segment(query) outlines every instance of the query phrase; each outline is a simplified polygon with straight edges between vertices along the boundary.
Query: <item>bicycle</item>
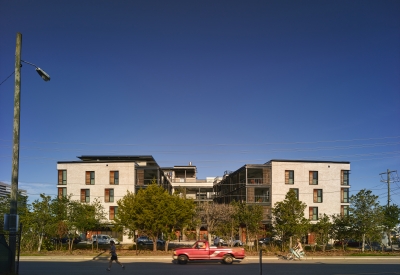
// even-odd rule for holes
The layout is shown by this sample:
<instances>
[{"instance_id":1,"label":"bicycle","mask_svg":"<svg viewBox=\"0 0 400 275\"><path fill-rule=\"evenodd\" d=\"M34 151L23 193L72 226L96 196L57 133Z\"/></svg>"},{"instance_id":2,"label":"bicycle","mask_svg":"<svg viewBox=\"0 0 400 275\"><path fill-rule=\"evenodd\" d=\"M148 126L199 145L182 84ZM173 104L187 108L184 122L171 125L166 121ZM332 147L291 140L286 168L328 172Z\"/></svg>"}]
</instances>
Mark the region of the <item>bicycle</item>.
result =
<instances>
[{"instance_id":1,"label":"bicycle","mask_svg":"<svg viewBox=\"0 0 400 275\"><path fill-rule=\"evenodd\" d=\"M297 259L300 260L304 259L302 260L307 260L307 256L305 252L303 251L298 252L294 250L291 247L290 250L291 251L288 255L287 253L286 259L289 260L293 260Z\"/></svg>"}]
</instances>

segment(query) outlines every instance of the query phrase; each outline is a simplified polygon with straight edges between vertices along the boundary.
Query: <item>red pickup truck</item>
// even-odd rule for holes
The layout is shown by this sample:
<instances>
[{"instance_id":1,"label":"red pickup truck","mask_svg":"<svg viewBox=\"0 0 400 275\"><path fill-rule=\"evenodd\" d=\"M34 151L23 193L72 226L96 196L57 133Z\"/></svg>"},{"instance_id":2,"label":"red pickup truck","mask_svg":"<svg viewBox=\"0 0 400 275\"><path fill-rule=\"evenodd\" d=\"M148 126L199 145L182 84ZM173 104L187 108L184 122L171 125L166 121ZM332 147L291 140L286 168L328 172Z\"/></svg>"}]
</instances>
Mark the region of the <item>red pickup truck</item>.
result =
<instances>
[{"instance_id":1,"label":"red pickup truck","mask_svg":"<svg viewBox=\"0 0 400 275\"><path fill-rule=\"evenodd\" d=\"M224 247L210 246L208 241L204 240L195 242L190 248L179 248L174 250L173 255L173 259L178 261L179 264L185 264L189 261L200 260L216 260L226 264L232 264L235 259L241 260L245 258L245 253L244 248L238 247Z\"/></svg>"}]
</instances>

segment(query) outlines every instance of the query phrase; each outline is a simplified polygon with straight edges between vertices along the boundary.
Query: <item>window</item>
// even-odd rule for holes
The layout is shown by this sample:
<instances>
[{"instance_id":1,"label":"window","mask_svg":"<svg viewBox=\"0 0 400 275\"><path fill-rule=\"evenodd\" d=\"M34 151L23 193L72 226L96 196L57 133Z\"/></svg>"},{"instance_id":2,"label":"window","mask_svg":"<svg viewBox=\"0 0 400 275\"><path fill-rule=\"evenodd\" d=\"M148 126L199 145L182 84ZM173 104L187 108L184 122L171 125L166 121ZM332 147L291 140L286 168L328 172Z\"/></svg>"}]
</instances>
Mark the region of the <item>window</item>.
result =
<instances>
[{"instance_id":1,"label":"window","mask_svg":"<svg viewBox=\"0 0 400 275\"><path fill-rule=\"evenodd\" d=\"M67 170L58 170L58 185L66 185L67 183Z\"/></svg>"},{"instance_id":2,"label":"window","mask_svg":"<svg viewBox=\"0 0 400 275\"><path fill-rule=\"evenodd\" d=\"M109 220L114 220L117 215L118 211L118 206L110 206L109 209Z\"/></svg>"},{"instance_id":3,"label":"window","mask_svg":"<svg viewBox=\"0 0 400 275\"><path fill-rule=\"evenodd\" d=\"M341 208L341 215L344 216L349 216L349 206L346 205L342 205Z\"/></svg>"},{"instance_id":4,"label":"window","mask_svg":"<svg viewBox=\"0 0 400 275\"><path fill-rule=\"evenodd\" d=\"M86 171L86 185L94 185L95 183L95 172L93 171Z\"/></svg>"},{"instance_id":5,"label":"window","mask_svg":"<svg viewBox=\"0 0 400 275\"><path fill-rule=\"evenodd\" d=\"M290 190L293 190L295 192L297 200L299 200L299 189L297 188L290 188Z\"/></svg>"},{"instance_id":6,"label":"window","mask_svg":"<svg viewBox=\"0 0 400 275\"><path fill-rule=\"evenodd\" d=\"M105 202L114 202L114 189L105 189Z\"/></svg>"},{"instance_id":7,"label":"window","mask_svg":"<svg viewBox=\"0 0 400 275\"><path fill-rule=\"evenodd\" d=\"M313 221L319 220L318 219L318 207L309 207L309 219Z\"/></svg>"},{"instance_id":8,"label":"window","mask_svg":"<svg viewBox=\"0 0 400 275\"><path fill-rule=\"evenodd\" d=\"M341 191L341 202L344 203L349 203L349 188L342 188Z\"/></svg>"},{"instance_id":9,"label":"window","mask_svg":"<svg viewBox=\"0 0 400 275\"><path fill-rule=\"evenodd\" d=\"M81 200L79 201L84 202L90 202L90 189L81 189Z\"/></svg>"},{"instance_id":10,"label":"window","mask_svg":"<svg viewBox=\"0 0 400 275\"><path fill-rule=\"evenodd\" d=\"M110 185L118 185L119 183L119 171L110 171Z\"/></svg>"},{"instance_id":11,"label":"window","mask_svg":"<svg viewBox=\"0 0 400 275\"><path fill-rule=\"evenodd\" d=\"M255 202L269 202L269 189L267 188L255 188L255 194L254 192L255 198Z\"/></svg>"},{"instance_id":12,"label":"window","mask_svg":"<svg viewBox=\"0 0 400 275\"><path fill-rule=\"evenodd\" d=\"M346 170L342 170L341 173L341 185L349 185L349 172L351 171Z\"/></svg>"},{"instance_id":13,"label":"window","mask_svg":"<svg viewBox=\"0 0 400 275\"><path fill-rule=\"evenodd\" d=\"M322 203L323 201L323 190L321 189L314 189L313 192L313 202L316 203Z\"/></svg>"},{"instance_id":14,"label":"window","mask_svg":"<svg viewBox=\"0 0 400 275\"><path fill-rule=\"evenodd\" d=\"M59 188L58 189L58 198L66 197L67 195L67 188L65 187L61 187Z\"/></svg>"},{"instance_id":15,"label":"window","mask_svg":"<svg viewBox=\"0 0 400 275\"><path fill-rule=\"evenodd\" d=\"M309 184L312 185L318 185L318 171L310 171L309 174Z\"/></svg>"},{"instance_id":16,"label":"window","mask_svg":"<svg viewBox=\"0 0 400 275\"><path fill-rule=\"evenodd\" d=\"M285 173L285 184L294 184L294 171L292 170L286 170Z\"/></svg>"}]
</instances>

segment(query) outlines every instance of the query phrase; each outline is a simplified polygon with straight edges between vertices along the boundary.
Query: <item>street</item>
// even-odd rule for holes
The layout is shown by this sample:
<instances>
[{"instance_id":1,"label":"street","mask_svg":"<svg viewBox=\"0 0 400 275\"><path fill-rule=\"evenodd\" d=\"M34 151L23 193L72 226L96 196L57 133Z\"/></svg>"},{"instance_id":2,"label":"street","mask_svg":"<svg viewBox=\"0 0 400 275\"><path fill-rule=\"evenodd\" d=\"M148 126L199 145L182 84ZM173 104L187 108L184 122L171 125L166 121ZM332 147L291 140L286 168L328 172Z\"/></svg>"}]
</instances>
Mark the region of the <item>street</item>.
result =
<instances>
[{"instance_id":1,"label":"street","mask_svg":"<svg viewBox=\"0 0 400 275\"><path fill-rule=\"evenodd\" d=\"M333 275L369 274L378 275L385 275L400 274L400 258L394 258L386 259L382 258L376 259L371 258L343 259L336 259L332 260L322 259L313 259L305 261L290 261L274 259L263 259L262 269L262 273L260 273L260 265L257 258L246 259L240 263L235 263L231 265L226 265L214 262L192 262L185 265L180 265L175 263L166 257L160 258L134 259L121 257L120 260L126 267L125 271L117 264L113 263L111 271L106 271L108 263L107 258L99 259L40 259L36 260L24 259L20 262L19 275L48 275L52 274L63 275L72 274L76 275L123 274L171 274L209 275L218 274L241 275L246 274L274 274L278 275L282 274Z\"/></svg>"}]
</instances>

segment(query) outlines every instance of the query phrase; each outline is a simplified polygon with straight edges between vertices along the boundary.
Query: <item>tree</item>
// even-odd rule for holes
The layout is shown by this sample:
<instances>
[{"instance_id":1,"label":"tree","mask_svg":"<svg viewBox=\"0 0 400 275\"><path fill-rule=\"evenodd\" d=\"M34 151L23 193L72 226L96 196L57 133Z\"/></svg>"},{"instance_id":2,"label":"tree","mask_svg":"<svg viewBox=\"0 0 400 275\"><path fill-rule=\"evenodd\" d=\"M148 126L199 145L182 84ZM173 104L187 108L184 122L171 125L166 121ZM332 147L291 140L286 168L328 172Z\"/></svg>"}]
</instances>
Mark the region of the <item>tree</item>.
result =
<instances>
[{"instance_id":1,"label":"tree","mask_svg":"<svg viewBox=\"0 0 400 275\"><path fill-rule=\"evenodd\" d=\"M193 220L195 213L195 205L193 199L187 199L177 194L175 195L169 196L169 204L165 211L165 215L169 222L166 226L166 231L163 231L164 235L166 238L165 247L165 251L169 250L168 249L168 245L171 239L175 238L175 233L176 229L181 229L182 231L190 225Z\"/></svg>"},{"instance_id":2,"label":"tree","mask_svg":"<svg viewBox=\"0 0 400 275\"><path fill-rule=\"evenodd\" d=\"M351 239L350 238L352 234L352 230L351 226L350 217L346 215L333 215L332 218L332 238L340 241L341 242L343 251L345 250L345 241L349 239Z\"/></svg>"},{"instance_id":3,"label":"tree","mask_svg":"<svg viewBox=\"0 0 400 275\"><path fill-rule=\"evenodd\" d=\"M312 233L313 231L316 235L316 242L322 244L323 253L324 251L325 253L325 249L328 242L331 238L332 234L332 224L330 220L330 217L324 213L324 214L320 215L319 219L317 223L312 225L311 227Z\"/></svg>"},{"instance_id":4,"label":"tree","mask_svg":"<svg viewBox=\"0 0 400 275\"><path fill-rule=\"evenodd\" d=\"M389 244L390 245L392 250L393 250L393 245L391 239L391 230L397 226L400 222L400 208L396 205L389 205L384 208L384 214L383 225L385 229L388 238Z\"/></svg>"},{"instance_id":5,"label":"tree","mask_svg":"<svg viewBox=\"0 0 400 275\"><path fill-rule=\"evenodd\" d=\"M136 195L130 192L127 193L122 199L118 201L118 215L115 220L117 224L123 227L129 236L133 236L136 229L153 240L153 250L157 251L157 238L163 233L170 232L171 229L178 224L183 224L187 221L188 217L192 218L192 213L188 209L189 203L186 205L180 202L177 198L170 195L160 186L154 183L145 189L139 190ZM177 210L177 201L183 209ZM175 214L175 211L183 211L182 215Z\"/></svg>"},{"instance_id":6,"label":"tree","mask_svg":"<svg viewBox=\"0 0 400 275\"><path fill-rule=\"evenodd\" d=\"M235 204L238 221L238 223L244 226L246 230L246 243L255 239L258 240L258 234L260 230L260 226L263 218L263 209L261 205L250 205L244 202L237 202ZM255 244L258 245L258 242Z\"/></svg>"},{"instance_id":7,"label":"tree","mask_svg":"<svg viewBox=\"0 0 400 275\"><path fill-rule=\"evenodd\" d=\"M226 223L230 221L230 216L234 213L234 209L231 205L212 203L214 202L204 202L199 205L197 209L198 213L196 214L201 218L202 223L206 225L208 233L208 240L210 244L212 242L211 238L213 234L217 233L219 225Z\"/></svg>"},{"instance_id":8,"label":"tree","mask_svg":"<svg viewBox=\"0 0 400 275\"><path fill-rule=\"evenodd\" d=\"M304 216L304 211L306 207L306 204L298 200L296 194L292 189L286 195L284 201L276 202L272 210L274 231L280 238L282 242L282 249L287 240L291 237L296 236L300 237L304 235L308 230L309 222Z\"/></svg>"},{"instance_id":9,"label":"tree","mask_svg":"<svg viewBox=\"0 0 400 275\"><path fill-rule=\"evenodd\" d=\"M75 223L75 227L81 232L86 234L87 230L99 228L102 222L105 221L105 215L104 208L100 201L95 197L94 201L89 204L85 203L81 203L77 202L75 212L76 216ZM98 250L98 242L96 242L97 248ZM93 241L92 243L92 250L93 248Z\"/></svg>"},{"instance_id":10,"label":"tree","mask_svg":"<svg viewBox=\"0 0 400 275\"><path fill-rule=\"evenodd\" d=\"M55 218L55 222L54 222L56 234L60 239L67 235L69 241L68 246L70 253L72 253L73 245L73 241L77 234L77 230L78 222L80 219L79 215L81 206L81 202L71 200L70 196L68 197L56 197L52 202L51 206L53 214Z\"/></svg>"},{"instance_id":11,"label":"tree","mask_svg":"<svg viewBox=\"0 0 400 275\"><path fill-rule=\"evenodd\" d=\"M378 196L373 195L371 190L363 189L356 194L350 197L350 204L351 202L350 212L352 215L352 227L354 232L358 232L359 237L361 237L362 241L362 252L364 252L365 243L367 238L371 241L375 240L380 239L383 228L382 229L383 215L383 210L378 201Z\"/></svg>"},{"instance_id":12,"label":"tree","mask_svg":"<svg viewBox=\"0 0 400 275\"><path fill-rule=\"evenodd\" d=\"M44 194L40 194L40 199L35 200L32 204L32 213L31 211L32 218L35 222L30 225L30 229L34 231L37 236L38 240L38 247L37 251L40 252L43 241L44 236L48 235L51 231L51 227L53 218L51 211L51 197Z\"/></svg>"},{"instance_id":13,"label":"tree","mask_svg":"<svg viewBox=\"0 0 400 275\"><path fill-rule=\"evenodd\" d=\"M29 229L31 224L34 224L35 222L31 217L31 210L30 212L31 205L27 203L29 197L21 195L18 191L17 198L17 213L19 217L19 221L23 226L23 228L20 243L22 249L32 250L37 245L35 234ZM4 215L10 213L10 194L4 197L0 196L0 231L5 233L4 228ZM20 225L17 226L20 228Z\"/></svg>"}]
</instances>

